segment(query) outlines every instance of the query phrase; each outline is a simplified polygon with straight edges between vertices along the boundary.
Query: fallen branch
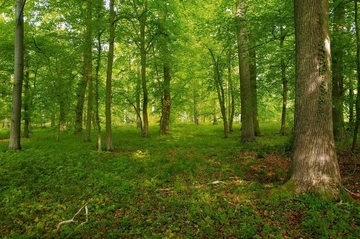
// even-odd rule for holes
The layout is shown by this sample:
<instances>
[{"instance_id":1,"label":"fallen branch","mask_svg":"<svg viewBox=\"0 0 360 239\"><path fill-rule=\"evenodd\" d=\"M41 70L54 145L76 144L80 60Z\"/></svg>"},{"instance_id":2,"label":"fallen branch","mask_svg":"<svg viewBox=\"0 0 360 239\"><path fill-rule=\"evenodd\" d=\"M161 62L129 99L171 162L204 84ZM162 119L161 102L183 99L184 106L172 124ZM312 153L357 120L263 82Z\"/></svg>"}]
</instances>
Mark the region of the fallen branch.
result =
<instances>
[{"instance_id":1,"label":"fallen branch","mask_svg":"<svg viewBox=\"0 0 360 239\"><path fill-rule=\"evenodd\" d=\"M88 204L92 199L92 198L88 200L74 215L70 220L67 220L63 221L58 224L56 232L57 232L60 237L59 233L61 228L64 224L73 223L71 222L76 222L75 218L84 208L85 212L86 220L79 225L80 226L86 223L87 221L88 223L88 210L87 206Z\"/></svg>"}]
</instances>

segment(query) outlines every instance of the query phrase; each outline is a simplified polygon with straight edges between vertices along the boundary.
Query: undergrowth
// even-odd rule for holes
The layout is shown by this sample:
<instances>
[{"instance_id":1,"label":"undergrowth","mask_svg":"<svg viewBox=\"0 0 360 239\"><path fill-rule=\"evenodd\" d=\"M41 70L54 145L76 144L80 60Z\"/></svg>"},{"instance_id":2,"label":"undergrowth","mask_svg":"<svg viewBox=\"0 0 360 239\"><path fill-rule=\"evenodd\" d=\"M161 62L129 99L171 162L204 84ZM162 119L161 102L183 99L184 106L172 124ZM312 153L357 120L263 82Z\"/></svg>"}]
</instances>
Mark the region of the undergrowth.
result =
<instances>
[{"instance_id":1,"label":"undergrowth","mask_svg":"<svg viewBox=\"0 0 360 239\"><path fill-rule=\"evenodd\" d=\"M288 138L272 132L273 126L264 127L264 135L254 143L240 143L239 132L233 132L228 139L222 139L222 130L220 126L196 126L187 124L174 126L170 135L160 137L155 130L151 132L150 138L141 138L138 129L124 126L114 129L115 152L97 152L95 144L95 133L91 143L82 142L82 135L75 135L71 132L61 132L59 140L56 140L56 132L46 129L34 129L30 139L22 139L23 150L16 152L7 150L8 142L6 138L9 132L1 131L0 178L0 237L5 238L190 238L355 238L360 234L360 208L345 202L334 203L324 202L309 194L297 196L283 194L268 198L247 198L246 194L280 186L285 176L289 159L287 153ZM84 210L76 216L75 222L64 224L56 234L56 230L60 222L71 219L80 208L87 203L88 215Z\"/></svg>"}]
</instances>

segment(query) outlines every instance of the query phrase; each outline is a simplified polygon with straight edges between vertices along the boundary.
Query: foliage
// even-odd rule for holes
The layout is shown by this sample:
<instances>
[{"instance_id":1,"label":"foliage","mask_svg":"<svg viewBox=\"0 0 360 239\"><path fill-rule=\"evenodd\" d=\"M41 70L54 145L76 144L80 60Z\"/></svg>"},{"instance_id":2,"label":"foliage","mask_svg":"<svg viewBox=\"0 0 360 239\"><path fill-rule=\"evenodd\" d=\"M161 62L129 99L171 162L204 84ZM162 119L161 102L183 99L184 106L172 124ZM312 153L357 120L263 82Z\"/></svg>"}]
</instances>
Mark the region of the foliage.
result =
<instances>
[{"instance_id":1,"label":"foliage","mask_svg":"<svg viewBox=\"0 0 360 239\"><path fill-rule=\"evenodd\" d=\"M23 150L18 152L7 151L7 130L1 130L0 179L0 198L2 206L0 210L0 234L2 238L23 238L56 237L55 231L59 222L70 219L91 197L92 201L88 204L89 222L79 226L86 219L83 211L77 218L77 222L63 225L60 231L61 238L107 238L114 237L137 238L279 238L287 237L322 238L354 238L359 234L360 210L358 206L344 202L332 203L322 201L311 195L294 196L285 194L275 194L271 199L264 197L252 198L253 192L261 192L265 189L275 188L284 180L289 159L281 154L289 139L276 134L277 129L276 124L263 125L264 136L260 137L255 144L240 144L236 133L231 134L227 140L223 139L221 126L179 124L174 126L170 135L166 137L155 136L157 132L150 132L153 136L148 139L139 138L136 128L125 126L114 128L115 152L97 152L95 143L83 143L82 136L66 131L60 133L59 141L55 140L57 133L48 128L34 129L31 139L23 139Z\"/></svg>"}]
</instances>

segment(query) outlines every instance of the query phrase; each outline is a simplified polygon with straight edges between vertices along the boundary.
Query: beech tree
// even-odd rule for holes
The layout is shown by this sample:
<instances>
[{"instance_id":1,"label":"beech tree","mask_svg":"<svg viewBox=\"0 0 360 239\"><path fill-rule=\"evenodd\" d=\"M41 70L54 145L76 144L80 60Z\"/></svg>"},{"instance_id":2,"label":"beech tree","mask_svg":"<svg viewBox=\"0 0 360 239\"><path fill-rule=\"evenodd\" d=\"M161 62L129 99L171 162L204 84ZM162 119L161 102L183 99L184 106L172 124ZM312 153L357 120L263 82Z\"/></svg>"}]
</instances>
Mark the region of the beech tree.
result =
<instances>
[{"instance_id":1,"label":"beech tree","mask_svg":"<svg viewBox=\"0 0 360 239\"><path fill-rule=\"evenodd\" d=\"M109 26L109 42L108 61L107 65L106 88L106 102L105 106L106 124L106 151L110 151L114 150L112 132L112 117L111 113L112 93L112 76L114 52L115 29L115 24L116 24L115 20L116 12L115 14L114 0L110 0Z\"/></svg>"},{"instance_id":2,"label":"beech tree","mask_svg":"<svg viewBox=\"0 0 360 239\"><path fill-rule=\"evenodd\" d=\"M289 183L293 183L297 193L312 192L318 193L322 197L329 199L339 199L341 183L339 168L335 149L332 124L331 69L331 61L330 42L328 14L328 0L294 0L295 22L296 66L295 117L293 152L289 174Z\"/></svg>"},{"instance_id":3,"label":"beech tree","mask_svg":"<svg viewBox=\"0 0 360 239\"><path fill-rule=\"evenodd\" d=\"M12 98L11 128L10 135L9 148L12 149L17 150L21 149L20 139L21 123L22 92L22 87L24 76L24 8L27 0L17 0L15 7L15 47L14 70L14 78Z\"/></svg>"},{"instance_id":4,"label":"beech tree","mask_svg":"<svg viewBox=\"0 0 360 239\"><path fill-rule=\"evenodd\" d=\"M246 0L238 0L237 5L237 22L238 40L239 70L240 80L241 102L241 114L242 128L241 141L251 141L255 140L254 128L253 113L252 101L251 94L250 71L249 52L249 44L248 40L249 38L247 29L246 24L247 24L246 19L245 10L246 12Z\"/></svg>"}]
</instances>

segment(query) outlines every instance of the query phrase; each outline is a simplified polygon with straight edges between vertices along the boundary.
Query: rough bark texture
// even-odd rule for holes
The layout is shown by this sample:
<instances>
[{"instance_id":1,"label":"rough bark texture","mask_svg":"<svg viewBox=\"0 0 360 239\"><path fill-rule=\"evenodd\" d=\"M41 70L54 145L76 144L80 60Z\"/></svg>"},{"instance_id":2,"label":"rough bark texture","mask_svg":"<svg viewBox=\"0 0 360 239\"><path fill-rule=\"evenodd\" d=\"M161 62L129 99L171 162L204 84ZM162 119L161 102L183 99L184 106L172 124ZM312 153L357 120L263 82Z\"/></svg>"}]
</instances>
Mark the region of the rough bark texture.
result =
<instances>
[{"instance_id":1,"label":"rough bark texture","mask_svg":"<svg viewBox=\"0 0 360 239\"><path fill-rule=\"evenodd\" d=\"M334 136L336 140L341 140L345 138L344 120L343 109L344 81L344 77L343 73L344 65L343 59L344 51L343 35L344 31L344 19L345 13L344 2L340 2L336 0L333 2L339 2L334 9L334 15L333 20L334 24L332 34L331 44L332 54L332 69L333 73L332 82L332 93L333 109L332 113L333 117L333 124Z\"/></svg>"},{"instance_id":2,"label":"rough bark texture","mask_svg":"<svg viewBox=\"0 0 360 239\"><path fill-rule=\"evenodd\" d=\"M255 139L254 129L253 114L252 101L251 94L250 71L249 56L248 35L246 25L245 11L246 1L244 0L238 0L237 5L237 27L238 35L237 33L239 60L240 89L241 95L241 109L242 129L241 140L242 142L249 141L254 141Z\"/></svg>"},{"instance_id":3,"label":"rough bark texture","mask_svg":"<svg viewBox=\"0 0 360 239\"><path fill-rule=\"evenodd\" d=\"M114 150L112 133L112 126L111 111L112 95L111 97L112 91L112 72L113 64L114 50L115 28L115 17L114 4L114 0L110 0L110 11L109 30L110 34L109 41L108 64L107 67L106 90L106 103L105 107L106 125L106 150L108 151L112 151Z\"/></svg>"},{"instance_id":4,"label":"rough bark texture","mask_svg":"<svg viewBox=\"0 0 360 239\"><path fill-rule=\"evenodd\" d=\"M17 0L15 8L15 47L14 70L14 79L12 95L12 107L11 124L9 145L9 149L20 150L21 148L20 139L21 135L21 118L22 96L22 87L24 76L24 25L23 12L25 5L26 0Z\"/></svg>"},{"instance_id":5,"label":"rough bark texture","mask_svg":"<svg viewBox=\"0 0 360 239\"><path fill-rule=\"evenodd\" d=\"M329 199L339 199L341 181L334 142L332 124L331 77L331 70L330 44L328 20L328 0L294 0L295 17L296 64L295 120L294 131L294 136L293 153L291 165L289 173L290 178L290 182L294 182L296 193L313 192L317 193L322 197Z\"/></svg>"}]
</instances>

